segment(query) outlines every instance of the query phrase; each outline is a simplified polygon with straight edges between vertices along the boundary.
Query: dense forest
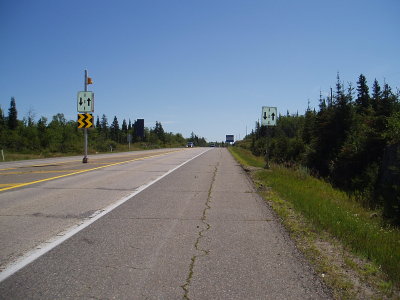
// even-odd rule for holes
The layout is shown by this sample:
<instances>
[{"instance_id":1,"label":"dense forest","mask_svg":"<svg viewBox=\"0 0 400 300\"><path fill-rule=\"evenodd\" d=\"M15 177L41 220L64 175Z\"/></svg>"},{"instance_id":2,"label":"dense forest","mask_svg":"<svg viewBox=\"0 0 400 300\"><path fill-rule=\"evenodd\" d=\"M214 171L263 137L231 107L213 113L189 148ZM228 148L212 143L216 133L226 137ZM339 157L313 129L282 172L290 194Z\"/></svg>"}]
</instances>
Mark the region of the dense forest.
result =
<instances>
[{"instance_id":1,"label":"dense forest","mask_svg":"<svg viewBox=\"0 0 400 300\"><path fill-rule=\"evenodd\" d=\"M308 108L304 115L294 114L279 115L276 127L265 127L256 122L256 128L245 139L240 145L249 148L255 155L265 155L268 162L275 162L289 166L306 168L312 175L325 179L337 187L347 192L367 207L375 209L382 209L384 216L388 221L400 225L400 114L399 91L394 92L388 84L384 83L382 87L377 80L374 80L371 93L365 75L359 75L356 88L351 84L343 85L338 74L335 88L328 97L320 97L318 110Z\"/></svg>"},{"instance_id":2,"label":"dense forest","mask_svg":"<svg viewBox=\"0 0 400 300\"><path fill-rule=\"evenodd\" d=\"M0 148L7 152L40 154L46 156L57 153L63 153L74 154L83 153L83 130L77 128L78 124L76 120L67 120L62 112L54 115L50 121L45 116L36 121L33 113L29 111L28 115L21 120L18 119L16 100L12 96L7 117L0 107ZM207 146L206 140L192 133L190 137L186 139L179 133L175 134L170 132L165 132L161 123L157 121L154 128L144 128L144 137L139 137L135 131L135 124L128 120L123 119L121 126L116 116L115 116L110 124L104 113L101 117L97 116L94 128L88 128L88 140L90 152L105 152L117 150L124 150L128 149L129 140L134 148L183 147L188 141L192 141L197 146Z\"/></svg>"}]
</instances>

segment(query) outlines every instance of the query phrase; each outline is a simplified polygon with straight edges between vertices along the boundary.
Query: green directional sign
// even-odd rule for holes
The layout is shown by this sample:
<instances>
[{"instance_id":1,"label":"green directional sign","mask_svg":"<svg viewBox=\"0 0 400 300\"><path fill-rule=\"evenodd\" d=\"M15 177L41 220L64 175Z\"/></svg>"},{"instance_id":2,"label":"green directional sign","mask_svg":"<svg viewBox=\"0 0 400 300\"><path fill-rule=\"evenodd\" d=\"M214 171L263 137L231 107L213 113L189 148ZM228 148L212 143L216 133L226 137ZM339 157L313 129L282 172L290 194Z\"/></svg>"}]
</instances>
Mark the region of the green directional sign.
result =
<instances>
[{"instance_id":1,"label":"green directional sign","mask_svg":"<svg viewBox=\"0 0 400 300\"><path fill-rule=\"evenodd\" d=\"M83 113L90 112L94 112L94 93L90 91L80 91L82 92L78 92L77 101L77 111Z\"/></svg>"},{"instance_id":2,"label":"green directional sign","mask_svg":"<svg viewBox=\"0 0 400 300\"><path fill-rule=\"evenodd\" d=\"M275 107L271 107L263 106L262 109L261 124L267 126L276 126L277 114L277 108Z\"/></svg>"}]
</instances>

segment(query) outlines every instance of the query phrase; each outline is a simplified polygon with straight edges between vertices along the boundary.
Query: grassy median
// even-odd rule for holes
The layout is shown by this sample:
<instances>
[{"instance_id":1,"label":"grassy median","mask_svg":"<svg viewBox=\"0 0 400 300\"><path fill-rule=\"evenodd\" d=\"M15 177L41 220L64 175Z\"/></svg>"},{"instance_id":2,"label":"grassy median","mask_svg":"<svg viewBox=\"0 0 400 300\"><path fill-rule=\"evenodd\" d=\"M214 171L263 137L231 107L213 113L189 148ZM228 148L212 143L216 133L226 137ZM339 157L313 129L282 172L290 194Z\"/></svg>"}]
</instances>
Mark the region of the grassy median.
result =
<instances>
[{"instance_id":1,"label":"grassy median","mask_svg":"<svg viewBox=\"0 0 400 300\"><path fill-rule=\"evenodd\" d=\"M270 170L261 169L254 173L253 178L264 186L270 188L277 194L279 198L290 203L290 207L312 224L312 228L317 232L326 232L337 240L345 247L357 255L370 261L387 275L387 282L380 284L388 288L400 285L400 229L385 226L378 213L367 210L360 205L346 194L334 188L329 184L309 175L306 169L289 169L274 164ZM260 167L264 166L263 158L253 156L250 151L237 147L231 147L230 150L233 156L243 165L247 166ZM285 218L285 213L280 213L281 217Z\"/></svg>"}]
</instances>

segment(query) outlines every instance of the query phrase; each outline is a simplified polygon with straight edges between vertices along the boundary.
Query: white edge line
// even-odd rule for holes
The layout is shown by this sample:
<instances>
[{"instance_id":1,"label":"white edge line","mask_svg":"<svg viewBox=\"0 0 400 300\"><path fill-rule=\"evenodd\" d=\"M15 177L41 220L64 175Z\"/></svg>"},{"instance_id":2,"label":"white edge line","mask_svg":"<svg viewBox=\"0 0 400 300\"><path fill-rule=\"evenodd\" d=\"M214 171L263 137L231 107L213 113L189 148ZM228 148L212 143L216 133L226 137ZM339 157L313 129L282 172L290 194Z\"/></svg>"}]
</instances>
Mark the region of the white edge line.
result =
<instances>
[{"instance_id":1,"label":"white edge line","mask_svg":"<svg viewBox=\"0 0 400 300\"><path fill-rule=\"evenodd\" d=\"M39 245L35 249L28 252L15 261L4 267L0 274L0 282L1 282L51 250L93 223L144 190L157 182L184 165L210 150L208 149L204 151L175 167L154 180L138 188L131 194L117 201L103 209L98 211L88 218L80 223L73 226L60 233Z\"/></svg>"}]
</instances>

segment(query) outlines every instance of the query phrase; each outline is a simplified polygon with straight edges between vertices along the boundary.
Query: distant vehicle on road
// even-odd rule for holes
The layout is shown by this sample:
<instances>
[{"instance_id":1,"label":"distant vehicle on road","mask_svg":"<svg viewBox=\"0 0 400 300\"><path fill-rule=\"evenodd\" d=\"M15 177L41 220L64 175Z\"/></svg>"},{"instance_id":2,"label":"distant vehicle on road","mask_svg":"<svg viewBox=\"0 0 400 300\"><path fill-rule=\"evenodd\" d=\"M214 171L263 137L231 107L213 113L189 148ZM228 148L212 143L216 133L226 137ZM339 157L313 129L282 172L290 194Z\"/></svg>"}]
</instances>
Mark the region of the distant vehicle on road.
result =
<instances>
[{"instance_id":1,"label":"distant vehicle on road","mask_svg":"<svg viewBox=\"0 0 400 300\"><path fill-rule=\"evenodd\" d=\"M210 147L215 147L215 143L210 143Z\"/></svg>"},{"instance_id":2,"label":"distant vehicle on road","mask_svg":"<svg viewBox=\"0 0 400 300\"><path fill-rule=\"evenodd\" d=\"M190 148L194 147L194 143L192 142L188 142L186 146L186 147Z\"/></svg>"}]
</instances>

